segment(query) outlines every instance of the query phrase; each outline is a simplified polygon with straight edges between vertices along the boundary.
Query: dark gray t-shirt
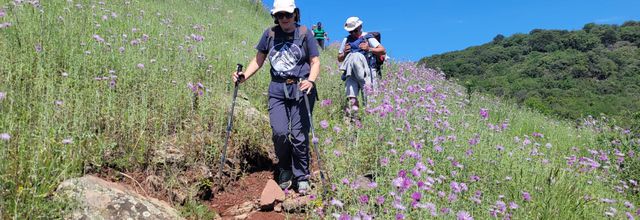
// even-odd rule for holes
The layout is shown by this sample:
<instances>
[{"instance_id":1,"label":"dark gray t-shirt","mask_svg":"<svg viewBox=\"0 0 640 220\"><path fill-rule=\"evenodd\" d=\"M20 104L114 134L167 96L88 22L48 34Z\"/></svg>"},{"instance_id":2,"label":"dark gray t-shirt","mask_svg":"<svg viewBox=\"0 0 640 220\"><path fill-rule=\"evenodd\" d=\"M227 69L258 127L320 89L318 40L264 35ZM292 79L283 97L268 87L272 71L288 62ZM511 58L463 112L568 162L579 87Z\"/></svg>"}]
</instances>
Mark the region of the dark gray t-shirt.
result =
<instances>
[{"instance_id":1,"label":"dark gray t-shirt","mask_svg":"<svg viewBox=\"0 0 640 220\"><path fill-rule=\"evenodd\" d=\"M286 33L278 26L273 28L274 32L273 45L269 41L269 33L271 28L265 30L256 48L261 53L267 54L267 59L271 62L271 67L270 71L272 79L278 79L282 80L288 78L307 78L310 73L310 58L319 56L319 51L313 33L308 28L303 44L301 39L297 39L299 27L293 33ZM275 82L272 80L269 87L269 96L279 98L285 98L283 82ZM297 85L289 86L290 94L297 88Z\"/></svg>"}]
</instances>

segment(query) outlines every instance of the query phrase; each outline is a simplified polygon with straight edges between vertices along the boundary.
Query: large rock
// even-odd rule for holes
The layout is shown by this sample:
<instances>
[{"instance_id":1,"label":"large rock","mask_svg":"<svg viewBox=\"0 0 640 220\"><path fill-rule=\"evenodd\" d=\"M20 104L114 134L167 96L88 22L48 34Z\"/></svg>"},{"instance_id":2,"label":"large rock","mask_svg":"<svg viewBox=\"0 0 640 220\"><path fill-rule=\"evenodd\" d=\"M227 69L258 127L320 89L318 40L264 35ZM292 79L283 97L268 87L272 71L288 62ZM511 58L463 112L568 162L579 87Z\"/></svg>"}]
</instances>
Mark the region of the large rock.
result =
<instances>
[{"instance_id":1,"label":"large rock","mask_svg":"<svg viewBox=\"0 0 640 220\"><path fill-rule=\"evenodd\" d=\"M67 218L70 219L166 219L182 219L176 210L166 203L153 198L149 198L132 191L121 185L103 180L94 176L85 176L80 178L69 179L60 184L57 189L58 193L75 201L78 206Z\"/></svg>"},{"instance_id":2,"label":"large rock","mask_svg":"<svg viewBox=\"0 0 640 220\"><path fill-rule=\"evenodd\" d=\"M260 199L260 207L264 209L268 209L273 206L274 202L279 201L279 202L284 201L285 197L285 194L274 180L270 179L263 190Z\"/></svg>"}]
</instances>

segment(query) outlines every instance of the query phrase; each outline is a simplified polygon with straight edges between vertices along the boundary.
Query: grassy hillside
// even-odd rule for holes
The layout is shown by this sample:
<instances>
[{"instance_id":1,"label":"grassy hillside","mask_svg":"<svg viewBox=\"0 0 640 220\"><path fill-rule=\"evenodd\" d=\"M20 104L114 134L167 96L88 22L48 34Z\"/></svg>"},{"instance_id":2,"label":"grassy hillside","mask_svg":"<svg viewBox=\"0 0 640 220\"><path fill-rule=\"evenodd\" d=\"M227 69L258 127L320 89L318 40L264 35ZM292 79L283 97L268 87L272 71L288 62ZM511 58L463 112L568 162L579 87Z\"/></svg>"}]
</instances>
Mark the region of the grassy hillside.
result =
<instances>
[{"instance_id":1,"label":"grassy hillside","mask_svg":"<svg viewBox=\"0 0 640 220\"><path fill-rule=\"evenodd\" d=\"M583 118L589 115L599 115L603 113L617 119L618 123L627 127L632 127L636 130L640 129L640 78L638 74L640 67L640 22L628 21L621 25L606 25L588 24L581 30L571 31L534 29L528 34L518 34L508 37L497 35L492 42L462 50L424 58L419 62L433 68L439 68L447 73L447 77L459 79L460 83L466 83L475 90L507 98L547 114L552 114L571 119Z\"/></svg>"},{"instance_id":2,"label":"grassy hillside","mask_svg":"<svg viewBox=\"0 0 640 220\"><path fill-rule=\"evenodd\" d=\"M0 24L8 22L12 25L0 29L0 93L0 172L0 216L5 219L60 218L70 205L51 198L56 186L63 180L107 167L124 172L144 170L150 167L148 152L155 146L170 141L189 148L187 166L200 163L214 166L223 142L230 89L229 75L237 63L246 63L256 53L252 47L264 28L273 24L265 10L251 1L231 0L195 1L132 1L128 3L47 1L39 4L5 2ZM335 69L337 48L330 48L322 53L322 73L318 81L320 97L314 117L325 169L331 178L331 197L324 208L317 206L307 213L309 218L365 217L410 219L473 217L477 219L501 218L530 219L588 219L638 217L638 140L632 139L625 130L603 126L600 118L585 121L579 129L569 123L550 119L538 113L490 98L475 95L468 99L465 89L446 80L443 73L415 66L411 63L389 64L380 87L368 92L371 106L360 108L362 121L352 125L344 122L343 86ZM241 87L242 94L259 110L266 113L265 96L269 76L264 67L262 72ZM256 133L270 132L268 126L257 126L240 118L235 122L234 141L258 145L271 140L256 140ZM363 184L356 176L373 173L376 182ZM183 214L193 218L202 217L186 205ZM618 142L601 142L613 139Z\"/></svg>"},{"instance_id":3,"label":"grassy hillside","mask_svg":"<svg viewBox=\"0 0 640 220\"><path fill-rule=\"evenodd\" d=\"M252 46L264 28L273 23L262 6L251 1L194 0L183 1L0 1L0 23L11 24L0 28L0 92L4 93L0 101L0 133L7 136L0 143L0 216L22 219L59 216L62 205L52 202L51 193L62 180L106 167L128 172L145 169L149 164L149 148L170 140L189 149L188 164L215 162L221 145L226 122L227 101L232 86L229 75L235 68L235 63L245 63L254 51ZM244 128L244 133L233 137L240 143L250 139L252 130ZM259 92L248 90L251 95Z\"/></svg>"}]
</instances>

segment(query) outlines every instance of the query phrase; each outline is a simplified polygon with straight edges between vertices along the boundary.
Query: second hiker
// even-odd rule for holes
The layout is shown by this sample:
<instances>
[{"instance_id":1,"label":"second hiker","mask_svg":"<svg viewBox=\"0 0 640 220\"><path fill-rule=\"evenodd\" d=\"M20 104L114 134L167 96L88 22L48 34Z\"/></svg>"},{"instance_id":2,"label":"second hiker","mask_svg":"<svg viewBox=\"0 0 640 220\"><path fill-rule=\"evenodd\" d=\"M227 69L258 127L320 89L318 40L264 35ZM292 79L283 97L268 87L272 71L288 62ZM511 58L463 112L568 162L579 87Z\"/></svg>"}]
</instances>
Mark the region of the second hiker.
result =
<instances>
[{"instance_id":1,"label":"second hiker","mask_svg":"<svg viewBox=\"0 0 640 220\"><path fill-rule=\"evenodd\" d=\"M341 62L340 69L343 73L343 79L345 80L346 96L350 104L349 108L358 107L359 103L357 97L360 91L367 85L372 86L376 83L377 69L375 68L376 56L381 56L386 54L386 50L374 36L362 30L363 21L356 17L349 17L344 24L344 29L349 32L349 35L343 39L338 56L338 61Z\"/></svg>"}]
</instances>

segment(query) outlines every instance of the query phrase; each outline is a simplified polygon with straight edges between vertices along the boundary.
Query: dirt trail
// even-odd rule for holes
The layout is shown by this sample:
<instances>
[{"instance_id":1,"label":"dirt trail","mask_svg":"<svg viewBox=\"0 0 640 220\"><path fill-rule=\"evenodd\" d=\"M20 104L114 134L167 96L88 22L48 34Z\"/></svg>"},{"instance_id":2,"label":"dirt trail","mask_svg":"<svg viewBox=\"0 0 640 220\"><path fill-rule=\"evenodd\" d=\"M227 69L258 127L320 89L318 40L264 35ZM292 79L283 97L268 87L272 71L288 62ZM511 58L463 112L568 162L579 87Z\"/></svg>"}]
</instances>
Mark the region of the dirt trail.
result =
<instances>
[{"instance_id":1,"label":"dirt trail","mask_svg":"<svg viewBox=\"0 0 640 220\"><path fill-rule=\"evenodd\" d=\"M224 216L223 213L234 206L241 205L246 202L250 202L257 203L268 179L274 179L273 171L261 171L246 175L236 182L227 187L225 191L220 193L216 194L210 203L210 206L225 219L233 219L233 216ZM270 220L293 219L304 219L304 215L284 213L279 213L272 210L270 211L258 211L249 215L247 219L252 220Z\"/></svg>"}]
</instances>

